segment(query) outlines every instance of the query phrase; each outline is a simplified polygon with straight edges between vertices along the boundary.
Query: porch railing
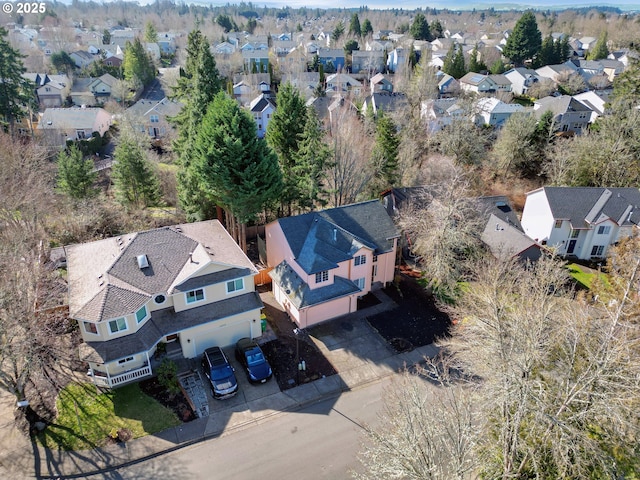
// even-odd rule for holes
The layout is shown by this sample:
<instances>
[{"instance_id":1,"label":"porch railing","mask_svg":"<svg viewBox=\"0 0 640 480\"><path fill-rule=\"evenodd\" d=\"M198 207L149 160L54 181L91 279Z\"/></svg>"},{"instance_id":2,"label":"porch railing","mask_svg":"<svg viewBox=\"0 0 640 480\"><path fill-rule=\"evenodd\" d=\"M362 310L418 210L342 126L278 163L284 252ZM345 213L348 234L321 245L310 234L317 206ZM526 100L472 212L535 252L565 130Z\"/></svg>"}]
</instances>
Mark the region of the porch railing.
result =
<instances>
[{"instance_id":1,"label":"porch railing","mask_svg":"<svg viewBox=\"0 0 640 480\"><path fill-rule=\"evenodd\" d=\"M152 375L152 370L149 364L138 369L132 370L121 374L108 377L106 376L98 375L94 373L93 378L95 384L99 386L103 386L112 388L147 377Z\"/></svg>"}]
</instances>

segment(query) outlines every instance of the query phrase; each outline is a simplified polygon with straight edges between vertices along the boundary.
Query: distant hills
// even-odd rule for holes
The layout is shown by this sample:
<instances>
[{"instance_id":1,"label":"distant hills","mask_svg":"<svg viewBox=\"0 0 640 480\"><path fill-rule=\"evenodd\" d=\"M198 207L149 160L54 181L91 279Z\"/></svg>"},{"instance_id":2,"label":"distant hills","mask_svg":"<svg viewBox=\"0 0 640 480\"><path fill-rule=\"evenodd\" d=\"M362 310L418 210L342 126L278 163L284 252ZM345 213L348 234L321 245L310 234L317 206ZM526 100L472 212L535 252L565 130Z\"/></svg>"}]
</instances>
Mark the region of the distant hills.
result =
<instances>
[{"instance_id":1,"label":"distant hills","mask_svg":"<svg viewBox=\"0 0 640 480\"><path fill-rule=\"evenodd\" d=\"M277 1L256 2L256 5L281 8L287 6L294 8L306 7L311 8L356 8L365 5L371 9L399 9L412 10L420 7L424 9L432 8L456 10L488 9L505 10L514 9L523 10L529 8L558 10L568 8L580 8L602 6L617 8L623 11L640 11L640 0L620 0L613 2L589 0L524 0L520 1L508 0L440 0L426 2L418 0L369 0L365 1L359 0L342 0L338 3L333 0L283 0ZM231 4L240 2L213 0L214 1L198 0L194 3L221 5Z\"/></svg>"}]
</instances>

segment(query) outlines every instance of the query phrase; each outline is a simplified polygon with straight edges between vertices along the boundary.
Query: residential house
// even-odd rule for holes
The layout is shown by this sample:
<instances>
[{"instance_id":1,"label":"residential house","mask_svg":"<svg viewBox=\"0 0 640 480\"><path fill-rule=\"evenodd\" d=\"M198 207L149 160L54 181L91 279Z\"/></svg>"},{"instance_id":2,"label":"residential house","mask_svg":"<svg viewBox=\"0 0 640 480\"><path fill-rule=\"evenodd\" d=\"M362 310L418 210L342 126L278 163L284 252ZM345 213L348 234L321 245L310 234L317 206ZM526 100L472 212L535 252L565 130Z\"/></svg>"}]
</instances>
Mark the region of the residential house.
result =
<instances>
[{"instance_id":1,"label":"residential house","mask_svg":"<svg viewBox=\"0 0 640 480\"><path fill-rule=\"evenodd\" d=\"M380 73L375 74L370 80L370 84L371 94L378 92L393 92L393 84L389 78L384 75L385 74Z\"/></svg>"},{"instance_id":2,"label":"residential house","mask_svg":"<svg viewBox=\"0 0 640 480\"><path fill-rule=\"evenodd\" d=\"M155 61L157 62L160 60L161 56L161 51L160 47L157 42L153 42L151 43L144 43L145 50L150 57Z\"/></svg>"},{"instance_id":3,"label":"residential house","mask_svg":"<svg viewBox=\"0 0 640 480\"><path fill-rule=\"evenodd\" d=\"M298 89L300 93L305 99L305 101L311 98L316 90L320 80L319 72L301 72L299 73L285 74L282 79L282 85L289 83Z\"/></svg>"},{"instance_id":4,"label":"residential house","mask_svg":"<svg viewBox=\"0 0 640 480\"><path fill-rule=\"evenodd\" d=\"M493 79L489 75L485 75L473 72L469 72L459 79L460 88L466 92L483 93L493 93L497 91L498 87Z\"/></svg>"},{"instance_id":5,"label":"residential house","mask_svg":"<svg viewBox=\"0 0 640 480\"><path fill-rule=\"evenodd\" d=\"M509 118L515 113L523 113L529 111L522 106L523 105L506 103L494 97L482 97L476 103L475 111L476 111L474 121L478 126L487 125L494 127L502 127Z\"/></svg>"},{"instance_id":6,"label":"residential house","mask_svg":"<svg viewBox=\"0 0 640 480\"><path fill-rule=\"evenodd\" d=\"M76 77L71 87L70 94L71 100L73 105L78 107L85 106L93 106L97 104L96 98L90 90L90 84L96 79L92 78L80 78Z\"/></svg>"},{"instance_id":7,"label":"residential house","mask_svg":"<svg viewBox=\"0 0 640 480\"><path fill-rule=\"evenodd\" d=\"M513 68L504 73L504 75L511 83L512 92L517 95L524 95L533 84L537 83L540 79L535 70L522 67L516 67L518 68Z\"/></svg>"},{"instance_id":8,"label":"residential house","mask_svg":"<svg viewBox=\"0 0 640 480\"><path fill-rule=\"evenodd\" d=\"M379 112L390 113L401 111L406 108L407 104L406 95L401 92L376 92L365 98L363 105L363 111L367 112L370 107L376 116Z\"/></svg>"},{"instance_id":9,"label":"residential house","mask_svg":"<svg viewBox=\"0 0 640 480\"><path fill-rule=\"evenodd\" d=\"M261 94L250 103L249 109L256 123L258 138L264 138L269 123L276 108L275 105L269 96L263 93Z\"/></svg>"},{"instance_id":10,"label":"residential house","mask_svg":"<svg viewBox=\"0 0 640 480\"><path fill-rule=\"evenodd\" d=\"M171 55L175 54L176 50L176 43L175 39L177 35L171 32L158 32L158 39L157 43L160 49L162 55Z\"/></svg>"},{"instance_id":11,"label":"residential house","mask_svg":"<svg viewBox=\"0 0 640 480\"><path fill-rule=\"evenodd\" d=\"M275 299L300 327L305 328L357 310L357 298L365 295L377 285L384 286L394 279L396 251L399 234L394 224L379 201L373 200L332 209L279 219L267 225L265 229L268 267L272 268L269 274L273 280L273 291Z\"/></svg>"},{"instance_id":12,"label":"residential house","mask_svg":"<svg viewBox=\"0 0 640 480\"><path fill-rule=\"evenodd\" d=\"M624 71L625 67L624 63L618 60L606 59L601 59L599 61L603 68L603 72L612 83L617 76L621 74Z\"/></svg>"},{"instance_id":13,"label":"residential house","mask_svg":"<svg viewBox=\"0 0 640 480\"><path fill-rule=\"evenodd\" d=\"M430 133L434 133L439 131L446 126L451 125L455 118L459 117L464 113L458 102L458 98L442 98L442 99L422 101L421 106L421 118L425 119L426 123L426 130Z\"/></svg>"},{"instance_id":14,"label":"residential house","mask_svg":"<svg viewBox=\"0 0 640 480\"><path fill-rule=\"evenodd\" d=\"M602 92L588 91L574 96L572 97L582 103L590 109L592 113L589 122L593 123L597 118L605 113L606 106L609 102L609 95Z\"/></svg>"},{"instance_id":15,"label":"residential house","mask_svg":"<svg viewBox=\"0 0 640 480\"><path fill-rule=\"evenodd\" d=\"M120 68L122 65L123 57L123 53L117 54L118 53L114 54L110 54L105 57L103 61L104 65L114 67Z\"/></svg>"},{"instance_id":16,"label":"residential house","mask_svg":"<svg viewBox=\"0 0 640 480\"><path fill-rule=\"evenodd\" d=\"M85 51L78 50L78 51L73 52L69 55L74 62L76 66L81 69L88 67L92 63L100 57L90 54L89 52Z\"/></svg>"},{"instance_id":17,"label":"residential house","mask_svg":"<svg viewBox=\"0 0 640 480\"><path fill-rule=\"evenodd\" d=\"M236 49L235 50L235 46L230 43L226 41L215 45L214 49L213 50L214 55L219 55L228 56L234 53Z\"/></svg>"},{"instance_id":18,"label":"residential house","mask_svg":"<svg viewBox=\"0 0 640 480\"><path fill-rule=\"evenodd\" d=\"M402 69L406 67L408 62L408 51L401 47L399 47L392 50L389 54L387 58L387 68L389 72L396 73L400 73Z\"/></svg>"},{"instance_id":19,"label":"residential house","mask_svg":"<svg viewBox=\"0 0 640 480\"><path fill-rule=\"evenodd\" d=\"M52 75L37 73L26 73L22 76L34 84L37 98L41 108L58 107L62 106L65 102L70 92L71 86L71 82L66 75Z\"/></svg>"},{"instance_id":20,"label":"residential house","mask_svg":"<svg viewBox=\"0 0 640 480\"><path fill-rule=\"evenodd\" d=\"M38 132L43 138L43 143L49 146L64 146L67 140L81 140L90 139L95 133L102 137L108 131L111 125L111 115L105 110L101 108L82 108L74 107L72 108L47 108L42 115L37 128Z\"/></svg>"},{"instance_id":21,"label":"residential house","mask_svg":"<svg viewBox=\"0 0 640 480\"><path fill-rule=\"evenodd\" d=\"M362 83L349 75L341 73L337 73L326 76L326 88L327 92L339 93L344 94L351 92L357 95L360 93L362 87Z\"/></svg>"},{"instance_id":22,"label":"residential house","mask_svg":"<svg viewBox=\"0 0 640 480\"><path fill-rule=\"evenodd\" d=\"M394 47L393 42L385 41L372 40L370 41L366 41L365 46L365 51L379 51L383 52L386 51L391 51Z\"/></svg>"},{"instance_id":23,"label":"residential house","mask_svg":"<svg viewBox=\"0 0 640 480\"><path fill-rule=\"evenodd\" d=\"M341 71L345 69L346 59L344 50L340 49L332 49L320 48L317 52L319 62L323 65L325 73L331 73Z\"/></svg>"},{"instance_id":24,"label":"residential house","mask_svg":"<svg viewBox=\"0 0 640 480\"><path fill-rule=\"evenodd\" d=\"M92 93L96 100L96 103L103 103L109 99L112 95L114 87L117 83L118 79L107 73L98 78L92 80L92 81L89 85L89 91ZM123 99L116 98L117 101L121 101Z\"/></svg>"},{"instance_id":25,"label":"residential house","mask_svg":"<svg viewBox=\"0 0 640 480\"><path fill-rule=\"evenodd\" d=\"M512 92L512 85L509 79L503 74L492 74L488 76L495 85L496 92Z\"/></svg>"},{"instance_id":26,"label":"residential house","mask_svg":"<svg viewBox=\"0 0 640 480\"><path fill-rule=\"evenodd\" d=\"M383 71L385 66L385 56L384 52L379 51L353 50L352 55L351 72L356 73L365 72L370 75Z\"/></svg>"},{"instance_id":27,"label":"residential house","mask_svg":"<svg viewBox=\"0 0 640 480\"><path fill-rule=\"evenodd\" d=\"M554 125L557 131L580 135L584 131L587 129L592 116L592 111L588 106L572 97L567 95L563 95L559 97L550 96L539 99L534 104L534 112L538 119L547 111L553 112Z\"/></svg>"},{"instance_id":28,"label":"residential house","mask_svg":"<svg viewBox=\"0 0 640 480\"><path fill-rule=\"evenodd\" d=\"M640 191L636 188L570 187L543 187L527 193L521 221L524 230L527 235L542 244L554 249L557 254L564 257L574 257L584 260L601 259L605 257L610 246L622 239L632 235L640 219Z\"/></svg>"},{"instance_id":29,"label":"residential house","mask_svg":"<svg viewBox=\"0 0 640 480\"><path fill-rule=\"evenodd\" d=\"M298 45L295 41L289 40L273 40L272 49L274 53L275 53L277 57L283 57L288 55L292 51L296 49Z\"/></svg>"},{"instance_id":30,"label":"residential house","mask_svg":"<svg viewBox=\"0 0 640 480\"><path fill-rule=\"evenodd\" d=\"M161 101L156 100L142 99L127 109L127 114L130 118L132 123L140 132L144 132L154 139L160 139L167 136L169 132L173 130L173 125L169 121L170 118L176 116L182 108L182 104L164 97Z\"/></svg>"},{"instance_id":31,"label":"residential house","mask_svg":"<svg viewBox=\"0 0 640 480\"><path fill-rule=\"evenodd\" d=\"M563 75L564 76L569 75L574 73L578 73L578 68L570 60L562 64L544 66L535 70L536 74L541 78L547 78L557 83Z\"/></svg>"},{"instance_id":32,"label":"residential house","mask_svg":"<svg viewBox=\"0 0 640 480\"><path fill-rule=\"evenodd\" d=\"M486 220L480 238L494 256L500 259L506 259L517 258L524 261L535 261L539 259L542 253L541 246L525 234L521 224L507 197L499 195L495 196L480 197L476 199L481 214Z\"/></svg>"},{"instance_id":33,"label":"residential house","mask_svg":"<svg viewBox=\"0 0 640 480\"><path fill-rule=\"evenodd\" d=\"M291 74L306 73L308 69L308 59L302 47L296 47L289 52L286 56L277 58L281 73L285 74L289 73Z\"/></svg>"},{"instance_id":34,"label":"residential house","mask_svg":"<svg viewBox=\"0 0 640 480\"><path fill-rule=\"evenodd\" d=\"M242 51L242 55L245 71L249 73L267 73L269 64L269 56L267 50L257 50L255 51Z\"/></svg>"},{"instance_id":35,"label":"residential house","mask_svg":"<svg viewBox=\"0 0 640 480\"><path fill-rule=\"evenodd\" d=\"M453 77L441 71L436 72L436 77L438 80L438 87L439 93L441 98L446 98L456 96L460 93L460 85L458 81Z\"/></svg>"},{"instance_id":36,"label":"residential house","mask_svg":"<svg viewBox=\"0 0 640 480\"><path fill-rule=\"evenodd\" d=\"M446 57L446 54L442 53L440 54L433 54L428 62L428 65L434 67L439 71L444 67L444 61Z\"/></svg>"},{"instance_id":37,"label":"residential house","mask_svg":"<svg viewBox=\"0 0 640 480\"><path fill-rule=\"evenodd\" d=\"M83 342L80 346L80 359L88 363L89 374L95 384L102 387L116 387L154 375L153 358L160 346L176 350L185 358L198 358L205 349L215 345L223 347L233 344L242 337L254 338L261 334L260 311L263 305L254 288L254 276L258 271L217 220L211 220L144 231L65 247L68 275L70 316L78 322Z\"/></svg>"}]
</instances>

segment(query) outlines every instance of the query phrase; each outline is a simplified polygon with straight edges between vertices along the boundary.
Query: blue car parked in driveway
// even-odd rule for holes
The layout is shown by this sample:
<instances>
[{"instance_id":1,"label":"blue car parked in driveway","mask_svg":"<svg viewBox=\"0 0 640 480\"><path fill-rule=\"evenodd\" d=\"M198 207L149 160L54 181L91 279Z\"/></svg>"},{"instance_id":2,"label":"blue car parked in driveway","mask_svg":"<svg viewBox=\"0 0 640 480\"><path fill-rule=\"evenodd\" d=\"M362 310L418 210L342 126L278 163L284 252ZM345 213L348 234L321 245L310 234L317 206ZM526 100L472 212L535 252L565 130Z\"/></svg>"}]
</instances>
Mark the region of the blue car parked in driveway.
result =
<instances>
[{"instance_id":1,"label":"blue car parked in driveway","mask_svg":"<svg viewBox=\"0 0 640 480\"><path fill-rule=\"evenodd\" d=\"M235 353L238 361L242 364L246 371L249 381L255 383L265 383L272 375L272 370L263 353L257 343L249 338L244 337L237 341Z\"/></svg>"},{"instance_id":2,"label":"blue car parked in driveway","mask_svg":"<svg viewBox=\"0 0 640 480\"><path fill-rule=\"evenodd\" d=\"M210 381L213 397L217 399L222 399L234 396L238 390L238 384L233 369L229 363L227 358L220 347L214 346L204 351L202 361L202 365L205 375Z\"/></svg>"}]
</instances>

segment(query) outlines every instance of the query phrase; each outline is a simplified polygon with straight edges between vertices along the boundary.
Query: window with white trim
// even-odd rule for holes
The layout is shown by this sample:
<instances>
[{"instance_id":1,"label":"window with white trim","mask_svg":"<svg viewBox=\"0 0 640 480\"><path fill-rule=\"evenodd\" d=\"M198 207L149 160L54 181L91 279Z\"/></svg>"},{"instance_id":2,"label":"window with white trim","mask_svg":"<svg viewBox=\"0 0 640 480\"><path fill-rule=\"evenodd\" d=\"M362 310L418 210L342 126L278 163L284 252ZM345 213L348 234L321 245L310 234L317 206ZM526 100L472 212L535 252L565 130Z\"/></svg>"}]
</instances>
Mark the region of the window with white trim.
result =
<instances>
[{"instance_id":1,"label":"window with white trim","mask_svg":"<svg viewBox=\"0 0 640 480\"><path fill-rule=\"evenodd\" d=\"M143 305L135 314L136 320L138 324L145 320L146 319L148 314L147 309L145 305Z\"/></svg>"},{"instance_id":2,"label":"window with white trim","mask_svg":"<svg viewBox=\"0 0 640 480\"><path fill-rule=\"evenodd\" d=\"M187 305L188 304L204 300L204 290L202 289L196 289L185 293L186 301Z\"/></svg>"},{"instance_id":3,"label":"window with white trim","mask_svg":"<svg viewBox=\"0 0 640 480\"><path fill-rule=\"evenodd\" d=\"M365 278L357 278L359 279L355 279L354 282L359 289L363 290L365 287Z\"/></svg>"},{"instance_id":4,"label":"window with white trim","mask_svg":"<svg viewBox=\"0 0 640 480\"><path fill-rule=\"evenodd\" d=\"M570 236L570 238L574 239L579 237L579 235L580 231L576 229L572 229Z\"/></svg>"},{"instance_id":5,"label":"window with white trim","mask_svg":"<svg viewBox=\"0 0 640 480\"><path fill-rule=\"evenodd\" d=\"M159 123L159 116L157 115L150 115L150 122L153 123Z\"/></svg>"},{"instance_id":6,"label":"window with white trim","mask_svg":"<svg viewBox=\"0 0 640 480\"><path fill-rule=\"evenodd\" d=\"M91 322L86 322L85 320L84 324L85 332L97 335L98 333L96 324Z\"/></svg>"},{"instance_id":7,"label":"window with white trim","mask_svg":"<svg viewBox=\"0 0 640 480\"><path fill-rule=\"evenodd\" d=\"M357 266L366 264L366 255L359 255L354 258L354 265Z\"/></svg>"},{"instance_id":8,"label":"window with white trim","mask_svg":"<svg viewBox=\"0 0 640 480\"><path fill-rule=\"evenodd\" d=\"M134 357L132 356L131 356L118 360L118 364L124 364L130 362L134 360Z\"/></svg>"},{"instance_id":9,"label":"window with white trim","mask_svg":"<svg viewBox=\"0 0 640 480\"><path fill-rule=\"evenodd\" d=\"M111 334L114 334L122 331L126 331L128 327L127 326L126 318L122 317L117 319L109 321L109 329Z\"/></svg>"},{"instance_id":10,"label":"window with white trim","mask_svg":"<svg viewBox=\"0 0 640 480\"><path fill-rule=\"evenodd\" d=\"M604 250L604 246L602 245L594 245L592 248L591 252L591 256L602 256L603 250Z\"/></svg>"},{"instance_id":11,"label":"window with white trim","mask_svg":"<svg viewBox=\"0 0 640 480\"><path fill-rule=\"evenodd\" d=\"M315 279L316 283L320 283L328 281L329 276L328 275L328 271L323 271L315 274Z\"/></svg>"},{"instance_id":12,"label":"window with white trim","mask_svg":"<svg viewBox=\"0 0 640 480\"><path fill-rule=\"evenodd\" d=\"M244 285L243 278L239 278L228 282L226 284L226 289L227 293L230 293L243 290L244 289Z\"/></svg>"},{"instance_id":13,"label":"window with white trim","mask_svg":"<svg viewBox=\"0 0 640 480\"><path fill-rule=\"evenodd\" d=\"M554 226L554 228L561 228L562 226L562 222L564 221L560 220L556 220Z\"/></svg>"},{"instance_id":14,"label":"window with white trim","mask_svg":"<svg viewBox=\"0 0 640 480\"><path fill-rule=\"evenodd\" d=\"M607 226L603 225L601 226L599 226L598 229L597 234L602 235L602 234L607 235L609 234L611 230L611 226Z\"/></svg>"}]
</instances>

